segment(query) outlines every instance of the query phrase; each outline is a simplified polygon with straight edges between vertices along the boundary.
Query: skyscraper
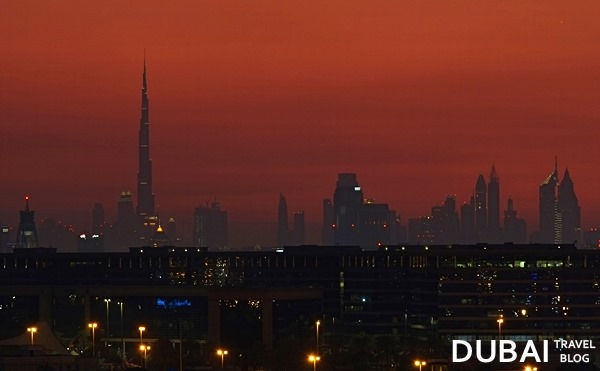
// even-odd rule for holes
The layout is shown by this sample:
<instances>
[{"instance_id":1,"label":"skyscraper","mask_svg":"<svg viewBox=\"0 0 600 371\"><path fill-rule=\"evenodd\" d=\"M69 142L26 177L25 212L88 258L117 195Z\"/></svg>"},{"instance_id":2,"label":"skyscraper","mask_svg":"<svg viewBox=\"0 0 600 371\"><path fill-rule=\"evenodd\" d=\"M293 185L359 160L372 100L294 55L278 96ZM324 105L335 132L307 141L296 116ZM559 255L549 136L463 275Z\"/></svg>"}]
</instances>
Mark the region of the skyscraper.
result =
<instances>
[{"instance_id":1,"label":"skyscraper","mask_svg":"<svg viewBox=\"0 0 600 371\"><path fill-rule=\"evenodd\" d=\"M504 211L504 232L503 230L504 239L503 237L504 242L518 243L521 244L526 243L527 241L526 223L524 219L518 217L517 211L514 208L513 198L510 195L507 204L507 210Z\"/></svg>"},{"instance_id":2,"label":"skyscraper","mask_svg":"<svg viewBox=\"0 0 600 371\"><path fill-rule=\"evenodd\" d=\"M278 207L277 232L277 246L283 246L289 243L289 239L290 231L289 233L288 211L287 202L285 197L281 192L280 195Z\"/></svg>"},{"instance_id":3,"label":"skyscraper","mask_svg":"<svg viewBox=\"0 0 600 371\"><path fill-rule=\"evenodd\" d=\"M25 198L25 208L20 211L20 219L18 228L17 232L16 247L19 248L37 248L39 243L38 235L34 217L35 215L35 211L29 208L29 198L27 195Z\"/></svg>"},{"instance_id":4,"label":"skyscraper","mask_svg":"<svg viewBox=\"0 0 600 371\"><path fill-rule=\"evenodd\" d=\"M393 215L390 210L388 204L383 204L375 203L375 200L367 200L362 206L360 213L360 246L364 248L375 248L379 246L389 244L391 240L392 225L393 221L389 219Z\"/></svg>"},{"instance_id":5,"label":"skyscraper","mask_svg":"<svg viewBox=\"0 0 600 371\"><path fill-rule=\"evenodd\" d=\"M490 179L487 189L488 193L488 239L486 242L498 243L500 239L500 185L499 178L496 172L495 166L493 165L491 170Z\"/></svg>"},{"instance_id":6,"label":"skyscraper","mask_svg":"<svg viewBox=\"0 0 600 371\"><path fill-rule=\"evenodd\" d=\"M152 161L150 157L149 102L148 95L146 75L146 64L144 59L143 81L142 92L141 113L139 135L139 162L138 175L137 214L141 220L155 215L155 204L154 195L152 191Z\"/></svg>"},{"instance_id":7,"label":"skyscraper","mask_svg":"<svg viewBox=\"0 0 600 371\"><path fill-rule=\"evenodd\" d=\"M350 173L339 173L336 189L334 195L334 214L335 220L334 243L337 245L347 246L359 244L360 214L363 202L363 193L357 181L356 174Z\"/></svg>"},{"instance_id":8,"label":"skyscraper","mask_svg":"<svg viewBox=\"0 0 600 371\"><path fill-rule=\"evenodd\" d=\"M437 242L442 243L457 243L459 239L460 227L460 223L457 210L456 209L456 195L447 195L442 208L442 232L437 241Z\"/></svg>"},{"instance_id":9,"label":"skyscraper","mask_svg":"<svg viewBox=\"0 0 600 371\"><path fill-rule=\"evenodd\" d=\"M482 174L480 174L477 180L475 190L475 220L476 242L485 242L487 238L487 189L485 180Z\"/></svg>"},{"instance_id":10,"label":"skyscraper","mask_svg":"<svg viewBox=\"0 0 600 371\"><path fill-rule=\"evenodd\" d=\"M408 233L407 242L410 244L415 244L424 245L431 244L435 243L435 233L432 226L433 217L422 216L417 218L408 218Z\"/></svg>"},{"instance_id":11,"label":"skyscraper","mask_svg":"<svg viewBox=\"0 0 600 371\"><path fill-rule=\"evenodd\" d=\"M543 181L539 187L539 236L536 242L543 243L560 243L562 239L560 230L562 226L560 226L557 206L558 196L557 192L559 183L557 167L557 163L555 162L554 171Z\"/></svg>"},{"instance_id":12,"label":"skyscraper","mask_svg":"<svg viewBox=\"0 0 600 371\"><path fill-rule=\"evenodd\" d=\"M211 248L218 249L225 249L228 245L228 217L227 212L220 209L220 204L215 201L209 206L196 208L194 214L194 220L193 243L195 247Z\"/></svg>"},{"instance_id":13,"label":"skyscraper","mask_svg":"<svg viewBox=\"0 0 600 371\"><path fill-rule=\"evenodd\" d=\"M460 211L461 217L460 215L461 238L462 243L469 244L474 243L476 239L475 226L475 198L472 194L469 203L465 203L461 206Z\"/></svg>"},{"instance_id":14,"label":"skyscraper","mask_svg":"<svg viewBox=\"0 0 600 371\"><path fill-rule=\"evenodd\" d=\"M117 206L117 216L115 226L132 233L135 229L135 214L133 206L132 195L130 191L124 191L120 194Z\"/></svg>"},{"instance_id":15,"label":"skyscraper","mask_svg":"<svg viewBox=\"0 0 600 371\"><path fill-rule=\"evenodd\" d=\"M166 234L170 237L171 241L171 243L176 244L174 243L180 242L180 238L177 233L177 224L174 218L172 216L171 219L170 217L166 226Z\"/></svg>"},{"instance_id":16,"label":"skyscraper","mask_svg":"<svg viewBox=\"0 0 600 371\"><path fill-rule=\"evenodd\" d=\"M583 242L580 239L581 228L580 209L577 197L574 190L574 185L568 169L566 168L563 179L558 188L558 213L560 214L562 223L562 242L565 243Z\"/></svg>"},{"instance_id":17,"label":"skyscraper","mask_svg":"<svg viewBox=\"0 0 600 371\"><path fill-rule=\"evenodd\" d=\"M131 192L127 191L122 191L119 197L117 207L117 216L106 245L108 247L119 247L117 248L129 247L137 243L137 238L136 231L138 226L136 222L136 219Z\"/></svg>"}]
</instances>

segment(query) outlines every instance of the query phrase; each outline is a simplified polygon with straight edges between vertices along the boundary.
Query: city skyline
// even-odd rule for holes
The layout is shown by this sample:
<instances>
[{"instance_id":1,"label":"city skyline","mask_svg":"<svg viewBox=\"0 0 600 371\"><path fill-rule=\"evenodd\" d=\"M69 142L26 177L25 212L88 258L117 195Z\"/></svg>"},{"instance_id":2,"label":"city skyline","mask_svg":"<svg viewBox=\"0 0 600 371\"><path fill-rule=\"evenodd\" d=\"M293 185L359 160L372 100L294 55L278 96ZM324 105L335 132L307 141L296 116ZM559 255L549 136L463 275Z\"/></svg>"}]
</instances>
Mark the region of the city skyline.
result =
<instances>
[{"instance_id":1,"label":"city skyline","mask_svg":"<svg viewBox=\"0 0 600 371\"><path fill-rule=\"evenodd\" d=\"M364 248L372 248L383 245L412 244L425 244L522 243L575 243L579 248L596 246L597 228L581 228L581 208L567 167L561 180L556 160L554 170L539 186L539 221L544 227L538 230L527 229L527 223L514 208L514 201L511 194L506 200L503 223L499 221L501 208L499 199L500 179L493 164L487 183L482 173L478 177L470 201L457 206L456 195L447 194L444 203L432 203L430 215L408 216L404 222L389 205L364 196L363 189L354 173L339 173L333 198L323 199L321 229L315 222L310 228L310 237L306 240L304 211L292 211L293 225L289 224L286 197L280 194L276 221L271 220L252 231L246 239L240 239L243 227L236 223L230 229L226 211L222 211L216 199L194 209L193 221L183 220L186 231L176 230L177 222L171 217L134 215L131 192L121 192L118 204L118 212L114 222L105 218L103 205L97 202L91 212L91 229L50 218L41 220L42 225L49 221L48 229L65 237L65 231L84 239L87 233L108 237L107 248L112 251L119 251L129 246L142 245L161 246L170 244L222 249L312 244L325 246L342 245L359 245ZM24 226L35 235L35 248L38 240L34 218L35 211L29 208L29 196L25 196L25 207L20 212L16 246L25 246L19 237ZM74 238L61 248L71 249ZM53 239L53 246L61 245L60 239ZM231 232L233 242L227 243ZM56 230L62 224L63 232ZM42 239L42 244L49 242Z\"/></svg>"},{"instance_id":2,"label":"city skyline","mask_svg":"<svg viewBox=\"0 0 600 371\"><path fill-rule=\"evenodd\" d=\"M403 6L377 3L366 9L353 2L341 14L329 4L318 17L304 6L264 2L236 7L186 3L185 11L151 2L135 3L125 10L99 3L99 17L77 18L90 12L74 2L70 7L51 9L40 3L8 4L1 27L6 58L0 61L1 160L11 168L10 180L0 185L0 221L14 223L24 195L30 195L37 218L60 217L69 223L91 219L90 211L96 202L103 203L108 221L115 220L117 200L123 190L135 191L136 160L141 60L146 47L152 116L153 191L160 216L192 219L195 208L216 197L235 223L276 223L278 194L285 194L291 212L304 210L307 224L320 224L323 198L331 198L337 173L356 172L367 197L388 204L400 215L405 226L408 218L429 214L431 206L442 203L446 194L456 194L457 206L469 201L477 175L495 165L501 180L500 213L510 193L520 216L527 220L530 232L537 229L537 190L558 155L560 173L570 170L581 207L583 228L600 225L600 197L596 191L600 176L594 169L597 152L594 140L600 115L597 66L600 56L592 42L600 32L593 20L600 12L597 4L575 9L552 1L541 11L534 3L510 7L498 3L471 9L466 1L436 9L430 4ZM510 33L495 30L503 23L515 28ZM202 15L203 27L192 17ZM363 32L355 32L356 21Z\"/></svg>"}]
</instances>

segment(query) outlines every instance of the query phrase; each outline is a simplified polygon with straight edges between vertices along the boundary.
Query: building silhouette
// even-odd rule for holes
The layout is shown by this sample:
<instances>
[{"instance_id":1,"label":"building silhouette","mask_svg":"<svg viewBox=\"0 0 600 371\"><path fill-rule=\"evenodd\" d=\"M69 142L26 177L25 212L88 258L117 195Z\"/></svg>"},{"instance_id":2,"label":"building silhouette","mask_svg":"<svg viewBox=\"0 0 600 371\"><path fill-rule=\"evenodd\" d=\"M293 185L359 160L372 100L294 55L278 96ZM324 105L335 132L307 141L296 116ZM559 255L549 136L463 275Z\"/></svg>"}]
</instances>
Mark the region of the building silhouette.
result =
<instances>
[{"instance_id":1,"label":"building silhouette","mask_svg":"<svg viewBox=\"0 0 600 371\"><path fill-rule=\"evenodd\" d=\"M558 188L559 180L558 175L557 164L555 161L555 166L553 172L543 181L539 187L539 234L536 242L543 243L560 243L562 240L562 227L558 210Z\"/></svg>"},{"instance_id":2,"label":"building silhouette","mask_svg":"<svg viewBox=\"0 0 600 371\"><path fill-rule=\"evenodd\" d=\"M584 249L600 249L600 229L598 228L589 228L582 233L583 235L583 239L582 237L583 242L582 244Z\"/></svg>"},{"instance_id":3,"label":"building silhouette","mask_svg":"<svg viewBox=\"0 0 600 371\"><path fill-rule=\"evenodd\" d=\"M460 231L460 222L456 206L456 199L455 195L447 195L441 209L441 230L436 241L443 244L456 243L459 241Z\"/></svg>"},{"instance_id":4,"label":"building silhouette","mask_svg":"<svg viewBox=\"0 0 600 371\"><path fill-rule=\"evenodd\" d=\"M144 238L150 236L155 230L157 225L157 221L155 209L155 197L152 190L152 161L150 158L150 137L149 114L149 104L147 83L145 58L144 58L143 81L141 95L141 113L139 133L139 162L137 178L137 205L136 209L139 220L145 227L141 235Z\"/></svg>"},{"instance_id":5,"label":"building silhouette","mask_svg":"<svg viewBox=\"0 0 600 371\"><path fill-rule=\"evenodd\" d=\"M177 228L177 223L173 217L170 217L168 221L165 230L166 228L166 234L169 236L171 243L175 245L181 242L181 238L178 233Z\"/></svg>"},{"instance_id":6,"label":"building silhouette","mask_svg":"<svg viewBox=\"0 0 600 371\"><path fill-rule=\"evenodd\" d=\"M119 196L117 204L117 216L110 233L111 237L106 239L110 242L108 246L114 245L116 247L121 248L134 245L138 242L137 233L138 225L133 203L132 194L128 191L123 191Z\"/></svg>"},{"instance_id":7,"label":"building silhouette","mask_svg":"<svg viewBox=\"0 0 600 371\"><path fill-rule=\"evenodd\" d=\"M485 242L487 238L487 188L485 180L482 174L480 174L476 181L475 192L475 224L476 242Z\"/></svg>"},{"instance_id":8,"label":"building silhouette","mask_svg":"<svg viewBox=\"0 0 600 371\"><path fill-rule=\"evenodd\" d=\"M359 245L360 213L363 201L363 192L357 181L356 174L350 173L340 173L338 177L336 188L334 195L334 219L335 217L334 241L335 245Z\"/></svg>"},{"instance_id":9,"label":"building silhouette","mask_svg":"<svg viewBox=\"0 0 600 371\"><path fill-rule=\"evenodd\" d=\"M329 237L328 232L330 227L333 231L334 244L340 246L360 246L364 248L374 248L382 245L386 245L405 236L404 230L398 225L399 221L394 210L390 210L388 204L377 203L372 199L363 199L363 191L357 180L356 173L340 173L338 177L334 197L333 207L328 199L324 200L323 205L324 216L323 221L323 234L325 238Z\"/></svg>"},{"instance_id":10,"label":"building silhouette","mask_svg":"<svg viewBox=\"0 0 600 371\"><path fill-rule=\"evenodd\" d=\"M510 195L507 204L507 208L504 212L504 223L503 238L504 242L508 242L522 244L527 243L527 232L526 223L524 219L518 217L517 211L514 208L513 198Z\"/></svg>"},{"instance_id":11,"label":"building silhouette","mask_svg":"<svg viewBox=\"0 0 600 371\"><path fill-rule=\"evenodd\" d=\"M288 210L287 201L284 195L280 193L278 209L277 230L277 240L276 242L279 247L288 245L291 246L297 246L305 244L306 229L305 224L305 215L303 211L297 211L293 213L293 229L289 228Z\"/></svg>"},{"instance_id":12,"label":"building silhouette","mask_svg":"<svg viewBox=\"0 0 600 371\"><path fill-rule=\"evenodd\" d=\"M53 247L59 247L63 251L70 251L72 252L77 251L77 238L80 234L76 232L75 226L49 218L47 219L43 219L36 223L37 229L44 246Z\"/></svg>"},{"instance_id":13,"label":"building silhouette","mask_svg":"<svg viewBox=\"0 0 600 371\"><path fill-rule=\"evenodd\" d=\"M496 243L500 241L500 181L494 165L493 164L490 175L490 180L487 187L488 199L487 207L488 219L488 238L486 242Z\"/></svg>"},{"instance_id":14,"label":"building silhouette","mask_svg":"<svg viewBox=\"0 0 600 371\"><path fill-rule=\"evenodd\" d=\"M193 240L194 247L198 247L214 249L226 249L228 246L228 216L226 211L221 210L219 203L215 201L210 206L196 208L194 212L194 217Z\"/></svg>"},{"instance_id":15,"label":"building silhouette","mask_svg":"<svg viewBox=\"0 0 600 371\"><path fill-rule=\"evenodd\" d=\"M391 243L392 231L393 220L389 219L396 214L388 208L390 207L386 204L376 203L374 200L368 199L362 206L360 214L360 246L364 248L373 248Z\"/></svg>"},{"instance_id":16,"label":"building silhouette","mask_svg":"<svg viewBox=\"0 0 600 371\"><path fill-rule=\"evenodd\" d=\"M461 206L460 211L461 240L463 243L468 244L474 243L476 239L475 226L475 197L471 195L469 203L465 203Z\"/></svg>"},{"instance_id":17,"label":"building silhouette","mask_svg":"<svg viewBox=\"0 0 600 371\"><path fill-rule=\"evenodd\" d=\"M128 230L132 232L135 230L135 223L136 221L131 191L124 191L120 194L117 206L117 216L115 226Z\"/></svg>"},{"instance_id":18,"label":"building silhouette","mask_svg":"<svg viewBox=\"0 0 600 371\"><path fill-rule=\"evenodd\" d=\"M447 195L443 204L431 207L431 216L426 217L414 218L409 219L408 243L415 244L450 244L457 243L461 237L459 216L456 207L456 199L454 195Z\"/></svg>"},{"instance_id":19,"label":"building silhouette","mask_svg":"<svg viewBox=\"0 0 600 371\"><path fill-rule=\"evenodd\" d=\"M290 239L289 223L288 216L288 211L287 202L285 197L281 192L280 194L278 208L277 231L277 246L283 246L288 244Z\"/></svg>"},{"instance_id":20,"label":"building silhouette","mask_svg":"<svg viewBox=\"0 0 600 371\"><path fill-rule=\"evenodd\" d=\"M421 217L413 218L409 218L408 223L408 236L407 241L409 244L420 245L427 245L435 243L435 239L436 237L434 228L433 217L431 216L423 216Z\"/></svg>"},{"instance_id":21,"label":"building silhouette","mask_svg":"<svg viewBox=\"0 0 600 371\"><path fill-rule=\"evenodd\" d=\"M27 195L25 198L25 207L20 212L20 218L18 227L17 231L16 242L16 248L37 248L39 245L39 241L38 234L35 222L35 211L29 208L29 198Z\"/></svg>"},{"instance_id":22,"label":"building silhouette","mask_svg":"<svg viewBox=\"0 0 600 371\"><path fill-rule=\"evenodd\" d=\"M558 199L557 204L558 212L561 217L562 225L561 229L562 233L562 243L574 243L581 242L581 225L580 208L577 197L574 190L574 185L568 169L566 169L563 178L558 188Z\"/></svg>"}]
</instances>

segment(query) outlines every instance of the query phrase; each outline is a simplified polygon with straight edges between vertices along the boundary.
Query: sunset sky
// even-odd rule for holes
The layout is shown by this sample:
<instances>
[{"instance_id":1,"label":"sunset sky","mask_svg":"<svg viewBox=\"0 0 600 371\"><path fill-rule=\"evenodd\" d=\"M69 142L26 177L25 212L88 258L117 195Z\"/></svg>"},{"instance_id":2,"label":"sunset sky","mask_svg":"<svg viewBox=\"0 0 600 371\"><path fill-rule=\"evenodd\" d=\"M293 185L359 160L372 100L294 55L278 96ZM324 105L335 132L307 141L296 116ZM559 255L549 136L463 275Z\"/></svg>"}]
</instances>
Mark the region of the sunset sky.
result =
<instances>
[{"instance_id":1,"label":"sunset sky","mask_svg":"<svg viewBox=\"0 0 600 371\"><path fill-rule=\"evenodd\" d=\"M403 219L430 214L431 206L442 203L447 193L456 194L458 205L468 200L480 172L488 178L493 163L501 179L501 210L510 192L520 215L528 220L530 232L537 229L538 186L552 171L556 155L561 176L568 165L582 209L583 227L600 226L600 145L600 1L446 1L338 0L320 1L238 0L138 1L3 1L0 13L0 160L3 170L0 185L0 221L14 223L27 193L39 217L60 218L87 229L95 201L104 203L108 221L114 221L118 195L124 188L136 192L137 150L144 48L148 73L154 188L161 217L175 216L182 224L191 223L193 208L217 197L235 225L276 221L279 192L285 193L290 210L304 210L310 223L321 223L321 199L332 196L338 172L356 172L366 197L390 204Z\"/></svg>"}]
</instances>

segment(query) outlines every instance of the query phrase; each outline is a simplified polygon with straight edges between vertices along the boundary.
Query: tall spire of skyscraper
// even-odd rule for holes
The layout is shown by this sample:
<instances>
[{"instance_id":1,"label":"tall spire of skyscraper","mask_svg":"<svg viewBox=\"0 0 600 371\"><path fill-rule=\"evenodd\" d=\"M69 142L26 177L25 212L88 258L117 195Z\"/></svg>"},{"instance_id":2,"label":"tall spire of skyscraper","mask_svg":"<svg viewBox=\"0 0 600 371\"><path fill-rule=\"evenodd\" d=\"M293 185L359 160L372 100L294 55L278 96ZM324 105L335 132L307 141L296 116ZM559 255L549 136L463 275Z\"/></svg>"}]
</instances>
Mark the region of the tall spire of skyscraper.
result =
<instances>
[{"instance_id":1,"label":"tall spire of skyscraper","mask_svg":"<svg viewBox=\"0 0 600 371\"><path fill-rule=\"evenodd\" d=\"M144 52L144 63L143 78L141 112L139 135L139 155L137 207L137 214L141 217L153 216L155 212L154 194L152 192L152 161L150 158L150 151L149 147L150 143L149 118L149 105L147 85L146 74L145 50Z\"/></svg>"}]
</instances>

